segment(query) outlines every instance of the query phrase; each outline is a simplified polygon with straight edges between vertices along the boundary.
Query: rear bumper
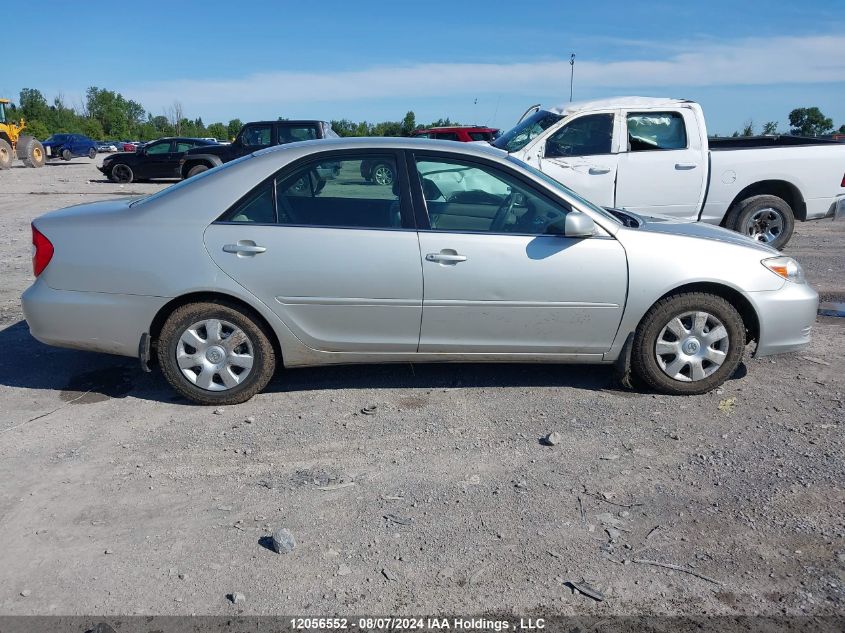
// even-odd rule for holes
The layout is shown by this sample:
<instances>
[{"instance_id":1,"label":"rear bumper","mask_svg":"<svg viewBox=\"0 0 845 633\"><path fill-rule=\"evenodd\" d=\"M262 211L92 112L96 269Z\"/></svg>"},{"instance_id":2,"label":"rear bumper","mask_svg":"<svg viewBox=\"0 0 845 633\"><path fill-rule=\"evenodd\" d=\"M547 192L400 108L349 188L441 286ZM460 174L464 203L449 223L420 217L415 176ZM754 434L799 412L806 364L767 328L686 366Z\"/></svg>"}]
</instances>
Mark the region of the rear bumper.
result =
<instances>
[{"instance_id":1,"label":"rear bumper","mask_svg":"<svg viewBox=\"0 0 845 633\"><path fill-rule=\"evenodd\" d=\"M167 303L168 298L145 296L58 290L37 279L22 295L22 305L25 319L34 338L48 345L134 357L138 357L141 337L146 332L159 309Z\"/></svg>"},{"instance_id":2,"label":"rear bumper","mask_svg":"<svg viewBox=\"0 0 845 633\"><path fill-rule=\"evenodd\" d=\"M809 345L811 328L815 322L818 308L818 294L809 285L785 282L781 289L773 291L752 292L747 295L754 305L760 321L760 336L754 356L766 356L799 350Z\"/></svg>"}]
</instances>

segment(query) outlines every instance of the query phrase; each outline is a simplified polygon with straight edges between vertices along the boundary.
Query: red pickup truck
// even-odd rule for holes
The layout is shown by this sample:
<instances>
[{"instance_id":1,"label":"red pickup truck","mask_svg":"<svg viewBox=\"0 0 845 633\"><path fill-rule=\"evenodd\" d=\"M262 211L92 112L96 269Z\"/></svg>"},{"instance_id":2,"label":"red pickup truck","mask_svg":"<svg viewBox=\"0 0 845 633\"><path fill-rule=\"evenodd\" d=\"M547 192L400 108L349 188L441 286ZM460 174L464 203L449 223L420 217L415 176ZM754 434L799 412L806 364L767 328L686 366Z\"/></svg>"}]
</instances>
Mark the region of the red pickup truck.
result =
<instances>
[{"instance_id":1,"label":"red pickup truck","mask_svg":"<svg viewBox=\"0 0 845 633\"><path fill-rule=\"evenodd\" d=\"M419 138L427 138L443 140L450 140L462 142L485 141L490 142L499 136L500 130L493 128L482 126L451 126L449 127L437 127L426 129L417 130L413 132L413 136Z\"/></svg>"}]
</instances>

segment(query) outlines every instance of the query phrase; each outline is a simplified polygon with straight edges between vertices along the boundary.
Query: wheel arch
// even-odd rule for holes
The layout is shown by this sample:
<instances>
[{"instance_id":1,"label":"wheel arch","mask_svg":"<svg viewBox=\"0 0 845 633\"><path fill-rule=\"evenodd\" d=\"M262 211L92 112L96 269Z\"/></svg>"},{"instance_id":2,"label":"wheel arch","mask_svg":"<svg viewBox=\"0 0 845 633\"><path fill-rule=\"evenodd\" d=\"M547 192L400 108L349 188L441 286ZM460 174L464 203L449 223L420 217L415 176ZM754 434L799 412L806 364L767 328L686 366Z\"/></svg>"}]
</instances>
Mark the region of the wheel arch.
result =
<instances>
[{"instance_id":1,"label":"wheel arch","mask_svg":"<svg viewBox=\"0 0 845 633\"><path fill-rule=\"evenodd\" d=\"M659 301L673 295L696 292L702 292L712 294L723 298L736 308L745 325L747 336L747 341L759 341L760 329L759 316L749 299L740 291L733 287L715 282L694 282L676 287L656 299L649 308ZM641 323L648 311L647 309L637 326Z\"/></svg>"},{"instance_id":2,"label":"wheel arch","mask_svg":"<svg viewBox=\"0 0 845 633\"><path fill-rule=\"evenodd\" d=\"M210 169L223 164L223 162L218 156L205 154L206 155L201 155L193 156L182 165L180 174L182 179L186 179L189 170L198 165L202 165L206 166Z\"/></svg>"},{"instance_id":3,"label":"wheel arch","mask_svg":"<svg viewBox=\"0 0 845 633\"><path fill-rule=\"evenodd\" d=\"M242 310L252 318L265 329L279 361L283 361L281 345L276 331L265 317L249 303L233 295L217 291L200 291L182 295L171 300L159 309L149 326L150 343L153 347L157 346L161 331L168 317L177 309L185 305L202 302L209 303L216 303ZM151 359L155 359L155 354L150 354Z\"/></svg>"},{"instance_id":4,"label":"wheel arch","mask_svg":"<svg viewBox=\"0 0 845 633\"><path fill-rule=\"evenodd\" d=\"M760 181L747 186L736 195L728 207L728 211L722 219L721 226L725 226L731 210L748 198L759 195L772 195L783 199L791 208L796 219L802 221L806 220L806 203L798 187L792 183L785 180L774 179L770 180Z\"/></svg>"}]
</instances>

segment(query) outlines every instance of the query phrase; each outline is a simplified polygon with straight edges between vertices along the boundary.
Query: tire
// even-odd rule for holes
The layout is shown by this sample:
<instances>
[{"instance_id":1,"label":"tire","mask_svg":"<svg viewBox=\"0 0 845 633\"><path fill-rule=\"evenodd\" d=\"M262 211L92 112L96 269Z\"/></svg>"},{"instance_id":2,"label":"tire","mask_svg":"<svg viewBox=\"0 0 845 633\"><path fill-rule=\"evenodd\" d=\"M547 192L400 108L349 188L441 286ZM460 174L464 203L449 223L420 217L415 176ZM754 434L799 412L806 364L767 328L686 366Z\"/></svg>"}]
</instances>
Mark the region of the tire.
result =
<instances>
[{"instance_id":1,"label":"tire","mask_svg":"<svg viewBox=\"0 0 845 633\"><path fill-rule=\"evenodd\" d=\"M187 173L186 178L190 178L209 169L209 167L205 165L195 165L189 169Z\"/></svg>"},{"instance_id":2,"label":"tire","mask_svg":"<svg viewBox=\"0 0 845 633\"><path fill-rule=\"evenodd\" d=\"M276 356L270 335L253 314L223 303L202 302L185 305L176 309L166 320L159 336L157 350L159 364L168 382L178 393L192 401L204 405L231 405L245 402L266 387L275 372ZM221 324L219 338L209 330L206 323L215 321ZM238 336L239 344L231 349L225 343L231 336ZM184 359L181 368L178 356L198 361L192 368ZM251 368L243 367L248 356L251 356ZM217 358L217 365L211 364ZM232 384L226 384L227 378Z\"/></svg>"},{"instance_id":3,"label":"tire","mask_svg":"<svg viewBox=\"0 0 845 633\"><path fill-rule=\"evenodd\" d=\"M376 163L371 170L371 179L373 183L385 186L390 186L393 184L395 177L394 169L389 164L383 163Z\"/></svg>"},{"instance_id":4,"label":"tire","mask_svg":"<svg viewBox=\"0 0 845 633\"><path fill-rule=\"evenodd\" d=\"M787 244L793 232L795 224L795 218L793 210L787 202L781 198L773 195L756 195L738 202L730 210L726 219L726 227L749 236L780 250Z\"/></svg>"},{"instance_id":5,"label":"tire","mask_svg":"<svg viewBox=\"0 0 845 633\"><path fill-rule=\"evenodd\" d=\"M70 161L73 157L73 156L70 150L66 149L64 149L61 153L61 158L66 161Z\"/></svg>"},{"instance_id":6,"label":"tire","mask_svg":"<svg viewBox=\"0 0 845 633\"><path fill-rule=\"evenodd\" d=\"M29 136L22 136L18 138L17 151L18 156L27 167L36 168L42 167L46 161L46 155L42 144L36 138Z\"/></svg>"},{"instance_id":7,"label":"tire","mask_svg":"<svg viewBox=\"0 0 845 633\"><path fill-rule=\"evenodd\" d=\"M0 139L0 170L10 169L13 159L13 152L10 144L3 139Z\"/></svg>"},{"instance_id":8,"label":"tire","mask_svg":"<svg viewBox=\"0 0 845 633\"><path fill-rule=\"evenodd\" d=\"M96 157L97 152L95 148L90 148L88 152L88 155L89 159L95 159Z\"/></svg>"},{"instance_id":9,"label":"tire","mask_svg":"<svg viewBox=\"0 0 845 633\"><path fill-rule=\"evenodd\" d=\"M724 298L708 293L692 292L668 296L655 303L642 319L635 333L631 359L634 374L652 388L663 393L678 395L702 394L718 387L734 373L744 354L746 329L739 312ZM707 335L718 337L708 342ZM698 315L708 315L703 321ZM720 336L720 325L724 336Z\"/></svg>"},{"instance_id":10,"label":"tire","mask_svg":"<svg viewBox=\"0 0 845 633\"><path fill-rule=\"evenodd\" d=\"M134 173L130 166L129 166L124 163L117 163L110 168L109 179L116 183L125 184L133 182L134 178Z\"/></svg>"}]
</instances>

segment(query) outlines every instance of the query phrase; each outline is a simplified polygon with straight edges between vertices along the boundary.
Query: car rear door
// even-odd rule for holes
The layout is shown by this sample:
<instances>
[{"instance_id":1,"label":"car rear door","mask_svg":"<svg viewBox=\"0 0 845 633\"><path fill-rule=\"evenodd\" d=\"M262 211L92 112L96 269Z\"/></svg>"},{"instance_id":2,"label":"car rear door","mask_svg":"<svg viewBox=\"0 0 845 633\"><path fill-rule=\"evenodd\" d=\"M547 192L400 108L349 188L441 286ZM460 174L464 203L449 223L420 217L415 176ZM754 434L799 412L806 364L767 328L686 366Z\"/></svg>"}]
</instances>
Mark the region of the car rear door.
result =
<instances>
[{"instance_id":1,"label":"car rear door","mask_svg":"<svg viewBox=\"0 0 845 633\"><path fill-rule=\"evenodd\" d=\"M327 352L415 352L418 344L422 304L422 276L418 241L410 204L406 174L404 170L393 186L377 186L366 181L361 174L362 160L377 160L399 165L396 152L349 151L328 153L288 168L254 188L216 222L207 227L204 238L207 250L218 266L277 314L305 346Z\"/></svg>"},{"instance_id":2,"label":"car rear door","mask_svg":"<svg viewBox=\"0 0 845 633\"><path fill-rule=\"evenodd\" d=\"M146 146L142 170L146 178L154 178L171 177L171 172L170 165L173 160L173 140L162 140Z\"/></svg>"},{"instance_id":3,"label":"car rear door","mask_svg":"<svg viewBox=\"0 0 845 633\"><path fill-rule=\"evenodd\" d=\"M619 166L616 189L616 206L623 207L638 213L667 215L679 218L696 219L702 202L707 168L706 148L699 134L693 111L687 107L674 110L629 110L624 112L627 144L619 155Z\"/></svg>"},{"instance_id":4,"label":"car rear door","mask_svg":"<svg viewBox=\"0 0 845 633\"><path fill-rule=\"evenodd\" d=\"M419 235L424 281L423 313L419 352L602 354L612 345L621 317L627 290L627 265L623 247L603 230L589 238L571 238L549 233L573 208L504 166L451 155L419 152L414 157L418 205L427 209Z\"/></svg>"}]
</instances>

